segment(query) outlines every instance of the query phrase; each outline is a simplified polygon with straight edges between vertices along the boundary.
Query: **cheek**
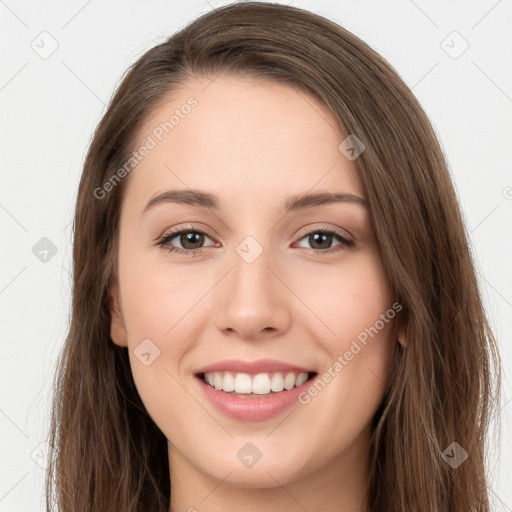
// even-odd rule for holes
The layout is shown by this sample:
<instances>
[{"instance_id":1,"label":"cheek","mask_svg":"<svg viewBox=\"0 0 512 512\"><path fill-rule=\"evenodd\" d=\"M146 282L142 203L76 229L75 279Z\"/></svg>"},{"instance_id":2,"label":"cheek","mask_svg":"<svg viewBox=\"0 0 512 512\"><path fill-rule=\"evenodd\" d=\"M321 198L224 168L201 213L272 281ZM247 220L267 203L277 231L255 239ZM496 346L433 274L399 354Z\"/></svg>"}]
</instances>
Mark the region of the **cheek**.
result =
<instances>
[{"instance_id":1,"label":"cheek","mask_svg":"<svg viewBox=\"0 0 512 512\"><path fill-rule=\"evenodd\" d=\"M119 260L123 313L128 334L128 345L131 368L135 384L149 414L159 426L172 425L172 418L176 416L176 411L185 410L190 397L186 397L180 384L188 377L186 368L182 363L198 338L193 334L203 327L198 320L198 313L202 307L200 300L207 290L208 282L192 282L190 274L153 264L133 250L125 246L123 254L128 256Z\"/></svg>"},{"instance_id":2,"label":"cheek","mask_svg":"<svg viewBox=\"0 0 512 512\"><path fill-rule=\"evenodd\" d=\"M337 268L319 280L319 286L306 286L306 280L302 285L304 302L311 306L318 316L313 323L309 322L312 334L327 355L326 364L316 380L319 384L310 387L302 398L302 402L321 429L336 433L341 446L348 439L356 435L371 419L382 399L386 386L392 354L396 342L392 336L396 312L393 308L393 301L388 281L377 254L369 254L347 269ZM325 404L331 404L331 408L326 408ZM332 415L333 409L339 412ZM307 325L304 317L302 324Z\"/></svg>"},{"instance_id":3,"label":"cheek","mask_svg":"<svg viewBox=\"0 0 512 512\"><path fill-rule=\"evenodd\" d=\"M185 265L169 265L164 258L152 259L143 254L137 255L136 248L129 256L120 261L120 272L123 301L122 305L128 324L130 341L135 344L141 339L149 338L159 342L167 350L181 350L179 341L184 338L181 334L197 328L198 318L197 311L201 310L201 299L214 283L206 274L200 278Z\"/></svg>"},{"instance_id":4,"label":"cheek","mask_svg":"<svg viewBox=\"0 0 512 512\"><path fill-rule=\"evenodd\" d=\"M127 316L130 320L128 340L132 373L137 390L147 412L166 437L178 443L182 443L190 421L204 420L196 410L191 411L191 396L186 389L190 376L186 363L188 354L193 348L200 337L195 335L202 327L194 316L201 307L196 303L201 295L200 290L172 286L180 280L165 282L154 270L144 274L127 278L124 292L126 297L124 308ZM149 365L146 365L148 357L144 353L149 353ZM182 412L190 411L187 415Z\"/></svg>"},{"instance_id":5,"label":"cheek","mask_svg":"<svg viewBox=\"0 0 512 512\"><path fill-rule=\"evenodd\" d=\"M297 285L301 297L314 313L314 321L309 323L315 327L317 334L325 333L324 339L330 353L336 354L361 333L375 324L379 319L392 305L392 296L390 292L390 286L378 254L373 252L358 254L356 258L345 265L334 266L325 269L314 278L311 273L304 272ZM387 333L389 329L380 327ZM304 312L309 315L311 321L311 313Z\"/></svg>"}]
</instances>

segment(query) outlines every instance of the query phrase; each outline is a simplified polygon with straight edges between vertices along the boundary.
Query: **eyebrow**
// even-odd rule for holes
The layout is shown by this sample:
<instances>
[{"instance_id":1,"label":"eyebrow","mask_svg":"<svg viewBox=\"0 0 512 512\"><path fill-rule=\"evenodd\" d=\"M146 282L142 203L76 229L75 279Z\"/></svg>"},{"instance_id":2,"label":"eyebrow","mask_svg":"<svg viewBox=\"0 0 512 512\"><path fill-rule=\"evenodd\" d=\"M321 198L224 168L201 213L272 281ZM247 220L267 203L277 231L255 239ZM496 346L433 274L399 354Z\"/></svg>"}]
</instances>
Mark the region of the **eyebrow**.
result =
<instances>
[{"instance_id":1,"label":"eyebrow","mask_svg":"<svg viewBox=\"0 0 512 512\"><path fill-rule=\"evenodd\" d=\"M207 208L217 211L221 210L221 202L217 196L208 192L195 189L188 189L184 190L171 190L161 193L149 200L143 210L142 214L144 214L158 205L170 203L185 204L197 207ZM370 208L366 199L350 193L338 192L339 193L323 192L317 192L315 193L306 193L289 197L283 207L283 212L286 213L303 209L340 202L357 205L366 208Z\"/></svg>"}]
</instances>

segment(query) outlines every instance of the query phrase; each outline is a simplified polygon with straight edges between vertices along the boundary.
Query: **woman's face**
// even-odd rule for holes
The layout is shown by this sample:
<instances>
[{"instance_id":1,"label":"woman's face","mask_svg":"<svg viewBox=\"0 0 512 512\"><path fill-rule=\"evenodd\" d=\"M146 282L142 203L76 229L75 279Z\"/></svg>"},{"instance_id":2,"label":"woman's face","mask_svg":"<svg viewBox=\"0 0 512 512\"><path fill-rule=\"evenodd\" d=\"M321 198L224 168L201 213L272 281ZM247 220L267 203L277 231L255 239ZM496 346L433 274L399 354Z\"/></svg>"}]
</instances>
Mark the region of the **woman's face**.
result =
<instances>
[{"instance_id":1,"label":"woman's face","mask_svg":"<svg viewBox=\"0 0 512 512\"><path fill-rule=\"evenodd\" d=\"M140 160L130 173L123 201L120 223L118 286L111 290L122 316L113 317L111 336L116 344L128 347L134 381L149 414L168 439L172 472L248 487L267 488L298 481L332 470L348 480L365 464L371 419L382 400L395 343L393 299L377 247L356 164L357 152L349 151L346 140L330 110L311 96L284 85L224 75L212 80L196 78L183 85L162 107L153 112L141 131L137 150ZM241 393L252 392L261 398L233 395L233 386ZM315 199L305 199L312 194L325 194ZM336 200L325 200L332 194L340 194Z\"/></svg>"}]
</instances>

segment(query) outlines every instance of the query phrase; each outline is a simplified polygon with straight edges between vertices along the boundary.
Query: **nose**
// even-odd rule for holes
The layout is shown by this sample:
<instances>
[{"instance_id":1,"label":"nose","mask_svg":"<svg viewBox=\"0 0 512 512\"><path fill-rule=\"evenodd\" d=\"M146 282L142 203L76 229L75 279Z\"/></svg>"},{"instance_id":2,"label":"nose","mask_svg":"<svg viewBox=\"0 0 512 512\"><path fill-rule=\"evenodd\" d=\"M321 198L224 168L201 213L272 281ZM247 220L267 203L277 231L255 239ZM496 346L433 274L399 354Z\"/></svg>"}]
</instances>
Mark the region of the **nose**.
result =
<instances>
[{"instance_id":1,"label":"nose","mask_svg":"<svg viewBox=\"0 0 512 512\"><path fill-rule=\"evenodd\" d=\"M272 262L268 251L264 250L254 261L248 262L236 252L230 262L232 268L216 291L216 327L225 334L232 336L236 335L245 340L268 339L281 334L288 329L291 321L292 302L293 296L283 283L284 279L276 262Z\"/></svg>"}]
</instances>

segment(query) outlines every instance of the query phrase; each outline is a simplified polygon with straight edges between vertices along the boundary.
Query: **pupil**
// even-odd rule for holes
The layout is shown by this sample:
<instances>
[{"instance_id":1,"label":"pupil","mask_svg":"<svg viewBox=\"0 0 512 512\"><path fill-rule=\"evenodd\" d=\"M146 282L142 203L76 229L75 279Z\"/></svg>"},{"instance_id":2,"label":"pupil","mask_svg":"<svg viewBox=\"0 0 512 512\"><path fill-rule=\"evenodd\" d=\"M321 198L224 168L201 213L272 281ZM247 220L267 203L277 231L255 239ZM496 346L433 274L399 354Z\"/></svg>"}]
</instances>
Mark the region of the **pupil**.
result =
<instances>
[{"instance_id":1,"label":"pupil","mask_svg":"<svg viewBox=\"0 0 512 512\"><path fill-rule=\"evenodd\" d=\"M193 245L199 243L200 246L203 241L204 235L201 234L196 232L189 232L184 235L182 235L182 239L180 241L181 243L184 248L193 249L197 247L188 247L187 244L191 244Z\"/></svg>"},{"instance_id":2,"label":"pupil","mask_svg":"<svg viewBox=\"0 0 512 512\"><path fill-rule=\"evenodd\" d=\"M318 242L318 239L325 238L323 242L323 247L319 247L322 248L329 248L332 239L332 235L331 234L321 233L316 233L312 235L311 234L310 239L312 236L313 242L310 240L311 246L312 244L313 248L315 243L320 243L318 244L322 245L322 241Z\"/></svg>"}]
</instances>

